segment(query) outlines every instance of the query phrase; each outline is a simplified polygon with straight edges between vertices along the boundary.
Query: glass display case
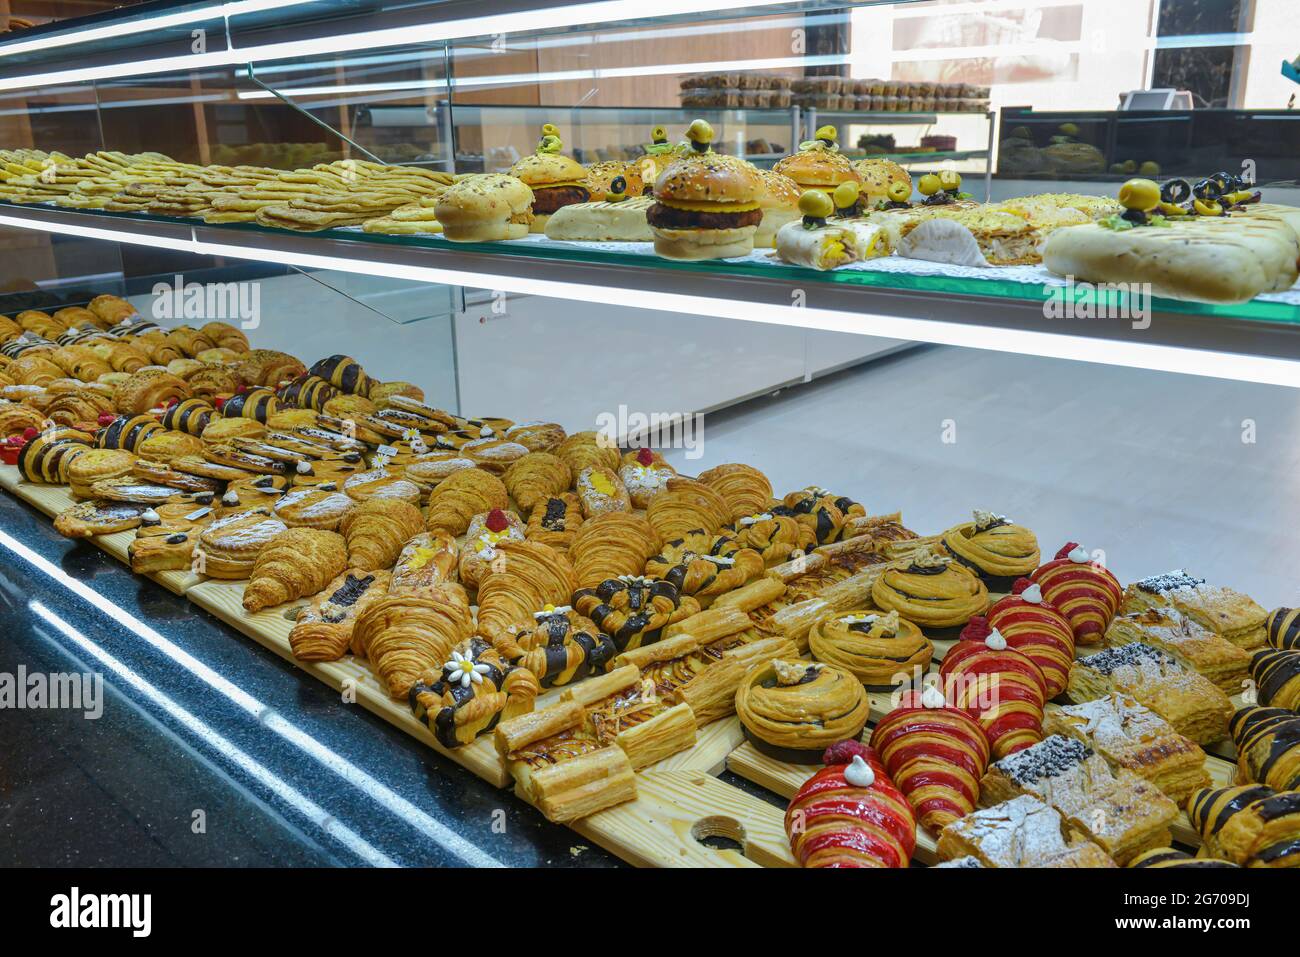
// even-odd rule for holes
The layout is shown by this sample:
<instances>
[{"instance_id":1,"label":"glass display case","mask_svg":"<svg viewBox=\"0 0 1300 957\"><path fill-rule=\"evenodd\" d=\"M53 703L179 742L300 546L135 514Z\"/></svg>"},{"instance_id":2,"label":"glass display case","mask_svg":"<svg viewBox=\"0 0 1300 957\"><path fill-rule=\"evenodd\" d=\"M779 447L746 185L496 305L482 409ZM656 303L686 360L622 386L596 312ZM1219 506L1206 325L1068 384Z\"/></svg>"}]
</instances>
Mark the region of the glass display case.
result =
<instances>
[{"instance_id":1,"label":"glass display case","mask_svg":"<svg viewBox=\"0 0 1300 957\"><path fill-rule=\"evenodd\" d=\"M1256 866L1265 849L1227 847L1194 809L1198 795L1230 784L1259 708L1299 708L1292 579L1293 452L1287 438L1300 382L1300 230L1295 111L1281 73L1286 0L867 2L544 3L540 0L148 2L78 15L14 3L0 48L0 600L18 627L0 652L0 671L85 672L108 685L104 722L61 721L64 768L109 782L62 842L13 844L5 864L70 863L97 820L118 821L102 847L105 863L232 863L188 841L191 788L249 821L228 853L259 863L719 866L1115 866L1197 853ZM906 746L933 710L985 789L950 788L940 813L920 800ZM853 849L858 820L836 825L832 853L813 846L785 813L817 810L809 781L833 781L866 810L893 815L888 846ZM1097 806L1141 805L1155 826L1100 823L1018 768L1025 748L1106 783ZM1112 711L1187 758L1177 786L1096 735ZM1060 832L1055 843L1008 858L977 835L1014 801ZM17 734L0 736L18 790L59 802ZM1192 93L1192 110L1115 110L1122 93L1168 87ZM972 655L995 677L992 698L967 699ZM1246 757L1240 781L1295 789ZM122 769L156 767L167 801ZM1003 679L1030 719L1009 731ZM1197 692L1175 709L1144 681Z\"/></svg>"}]
</instances>

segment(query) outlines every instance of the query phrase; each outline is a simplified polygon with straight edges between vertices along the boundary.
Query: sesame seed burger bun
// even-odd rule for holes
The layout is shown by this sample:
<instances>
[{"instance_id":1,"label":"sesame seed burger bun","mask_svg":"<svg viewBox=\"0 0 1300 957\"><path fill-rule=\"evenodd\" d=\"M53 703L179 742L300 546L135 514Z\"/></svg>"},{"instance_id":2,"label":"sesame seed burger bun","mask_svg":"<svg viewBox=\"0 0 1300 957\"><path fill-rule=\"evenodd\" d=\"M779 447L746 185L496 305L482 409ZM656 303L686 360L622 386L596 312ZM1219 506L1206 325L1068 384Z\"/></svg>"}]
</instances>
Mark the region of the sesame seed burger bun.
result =
<instances>
[{"instance_id":1,"label":"sesame seed burger bun","mask_svg":"<svg viewBox=\"0 0 1300 957\"><path fill-rule=\"evenodd\" d=\"M756 228L761 219L760 195L765 189L758 170L741 159L712 153L685 156L670 164L661 174L654 187L655 201L646 215L655 237L655 248L658 255L674 259L712 259L742 256L752 252Z\"/></svg>"},{"instance_id":2,"label":"sesame seed burger bun","mask_svg":"<svg viewBox=\"0 0 1300 957\"><path fill-rule=\"evenodd\" d=\"M905 183L910 191L912 183L909 173L901 166L893 161L885 159L863 159L852 164L862 180L862 193L871 201L888 198L888 189L893 182Z\"/></svg>"},{"instance_id":3,"label":"sesame seed burger bun","mask_svg":"<svg viewBox=\"0 0 1300 957\"><path fill-rule=\"evenodd\" d=\"M480 242L523 238L529 232L533 194L530 188L514 176L496 173L473 175L460 180L439 195L435 209L435 216L442 225L445 239L461 242Z\"/></svg>"},{"instance_id":4,"label":"sesame seed burger bun","mask_svg":"<svg viewBox=\"0 0 1300 957\"><path fill-rule=\"evenodd\" d=\"M803 189L816 188L832 191L835 187L846 181L861 181L850 160L840 153L822 149L809 149L787 156L773 165L773 171L787 176Z\"/></svg>"},{"instance_id":5,"label":"sesame seed burger bun","mask_svg":"<svg viewBox=\"0 0 1300 957\"><path fill-rule=\"evenodd\" d=\"M588 187L593 201L604 201L611 188L612 181L621 175L625 181L625 194L630 197L643 195L644 187L641 168L637 164L619 161L606 161L593 164L586 169Z\"/></svg>"},{"instance_id":6,"label":"sesame seed burger bun","mask_svg":"<svg viewBox=\"0 0 1300 957\"><path fill-rule=\"evenodd\" d=\"M587 202L591 198L587 183L587 170L573 159L560 153L535 153L521 159L510 169L510 175L517 177L534 191L533 218L529 228L533 232L542 233L552 213L564 205Z\"/></svg>"},{"instance_id":7,"label":"sesame seed burger bun","mask_svg":"<svg viewBox=\"0 0 1300 957\"><path fill-rule=\"evenodd\" d=\"M758 199L763 215L762 222L757 226L753 244L757 248L775 248L775 234L782 226L801 217L798 205L801 192L797 184L787 176L770 170L759 170L764 185Z\"/></svg>"}]
</instances>

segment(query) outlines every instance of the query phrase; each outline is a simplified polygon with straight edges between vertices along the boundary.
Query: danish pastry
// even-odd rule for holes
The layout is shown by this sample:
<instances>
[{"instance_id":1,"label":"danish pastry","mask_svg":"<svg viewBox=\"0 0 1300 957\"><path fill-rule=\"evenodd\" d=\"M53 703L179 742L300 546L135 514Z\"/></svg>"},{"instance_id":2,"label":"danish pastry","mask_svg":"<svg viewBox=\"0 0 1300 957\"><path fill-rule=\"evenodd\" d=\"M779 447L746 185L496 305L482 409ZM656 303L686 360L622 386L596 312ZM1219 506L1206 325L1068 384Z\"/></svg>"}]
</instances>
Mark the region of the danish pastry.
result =
<instances>
[{"instance_id":1,"label":"danish pastry","mask_svg":"<svg viewBox=\"0 0 1300 957\"><path fill-rule=\"evenodd\" d=\"M572 484L573 476L567 465L558 457L547 452L531 452L514 461L505 471L503 481L508 493L525 512L530 512L537 503L566 492Z\"/></svg>"},{"instance_id":2,"label":"danish pastry","mask_svg":"<svg viewBox=\"0 0 1300 957\"><path fill-rule=\"evenodd\" d=\"M895 709L877 723L870 736L870 745L880 757L887 772L906 796L923 826L937 834L947 825L973 812L979 799L979 783L990 762L990 746L981 726L965 712L947 705L938 689L927 688L925 692L906 691Z\"/></svg>"},{"instance_id":3,"label":"danish pastry","mask_svg":"<svg viewBox=\"0 0 1300 957\"><path fill-rule=\"evenodd\" d=\"M774 659L757 663L746 674L736 691L736 711L747 737L761 751L779 760L812 765L821 761L825 749L835 742L858 737L865 725L870 712L870 703L862 684L848 672L823 663L798 660Z\"/></svg>"},{"instance_id":4,"label":"danish pastry","mask_svg":"<svg viewBox=\"0 0 1300 957\"><path fill-rule=\"evenodd\" d=\"M789 515L776 515L770 512L762 512L740 518L722 531L733 536L741 547L755 549L763 559L766 566L770 567L784 563L796 554L804 555L817 546L814 530Z\"/></svg>"},{"instance_id":5,"label":"danish pastry","mask_svg":"<svg viewBox=\"0 0 1300 957\"><path fill-rule=\"evenodd\" d=\"M498 638L496 647L507 660L531 671L543 687L562 686L605 671L618 652L613 640L602 632L588 619L577 613L569 606L550 606L533 614L531 622L509 627Z\"/></svg>"},{"instance_id":6,"label":"danish pastry","mask_svg":"<svg viewBox=\"0 0 1300 957\"><path fill-rule=\"evenodd\" d=\"M550 546L562 552L568 551L584 521L580 501L571 493L562 493L535 503L529 518L526 539Z\"/></svg>"},{"instance_id":7,"label":"danish pastry","mask_svg":"<svg viewBox=\"0 0 1300 957\"><path fill-rule=\"evenodd\" d=\"M430 490L434 488L444 480L456 472L476 468L475 464L469 459L454 451L437 451L413 457L402 474L404 478Z\"/></svg>"},{"instance_id":8,"label":"danish pastry","mask_svg":"<svg viewBox=\"0 0 1300 957\"><path fill-rule=\"evenodd\" d=\"M347 567L347 550L343 538L334 532L316 528L290 528L275 536L259 551L243 595L243 607L251 613L290 600L319 592Z\"/></svg>"},{"instance_id":9,"label":"danish pastry","mask_svg":"<svg viewBox=\"0 0 1300 957\"><path fill-rule=\"evenodd\" d=\"M179 458L202 454L204 447L200 439L186 433L163 429L151 434L140 441L135 450L141 458L158 460L169 463Z\"/></svg>"},{"instance_id":10,"label":"danish pastry","mask_svg":"<svg viewBox=\"0 0 1300 957\"><path fill-rule=\"evenodd\" d=\"M349 650L356 619L372 603L388 593L390 577L387 571L363 572L348 570L338 576L300 610L288 638L294 658L305 661L331 661L340 659Z\"/></svg>"},{"instance_id":11,"label":"danish pastry","mask_svg":"<svg viewBox=\"0 0 1300 957\"><path fill-rule=\"evenodd\" d=\"M303 486L290 489L276 499L273 508L274 514L291 528L300 527L332 531L337 531L347 513L356 506L355 501L345 494L318 486Z\"/></svg>"},{"instance_id":12,"label":"danish pastry","mask_svg":"<svg viewBox=\"0 0 1300 957\"><path fill-rule=\"evenodd\" d=\"M60 534L70 538L84 538L123 531L137 527L140 523L142 514L149 506L128 503L91 501L79 502L60 512L54 521L54 528Z\"/></svg>"},{"instance_id":13,"label":"danish pastry","mask_svg":"<svg viewBox=\"0 0 1300 957\"><path fill-rule=\"evenodd\" d=\"M1265 649L1255 652L1251 661L1251 675L1257 689L1258 700L1261 704L1300 712L1300 651Z\"/></svg>"},{"instance_id":14,"label":"danish pastry","mask_svg":"<svg viewBox=\"0 0 1300 957\"><path fill-rule=\"evenodd\" d=\"M904 564L886 568L872 585L872 601L875 606L886 611L897 611L902 617L923 627L941 629L964 625L975 615L982 614L988 606L988 593L985 584L971 572L948 557L929 554L919 554Z\"/></svg>"},{"instance_id":15,"label":"danish pastry","mask_svg":"<svg viewBox=\"0 0 1300 957\"><path fill-rule=\"evenodd\" d=\"M1236 712L1229 724L1238 757L1239 781L1251 781L1265 784L1279 791L1300 790L1300 714L1280 708L1245 707Z\"/></svg>"},{"instance_id":16,"label":"danish pastry","mask_svg":"<svg viewBox=\"0 0 1300 957\"><path fill-rule=\"evenodd\" d=\"M512 465L530 454L528 449L521 444L497 438L481 438L466 442L459 450L460 454L474 462L477 467L498 475L503 473Z\"/></svg>"},{"instance_id":17,"label":"danish pastry","mask_svg":"<svg viewBox=\"0 0 1300 957\"><path fill-rule=\"evenodd\" d=\"M565 462L575 476L589 468L604 468L615 472L620 466L620 455L617 446L601 434L594 431L584 431L567 436L554 450L555 454Z\"/></svg>"},{"instance_id":18,"label":"danish pastry","mask_svg":"<svg viewBox=\"0 0 1300 957\"><path fill-rule=\"evenodd\" d=\"M457 471L442 482L430 493L426 517L426 527L430 531L461 535L467 530L473 515L508 508L509 502L508 493L500 478L479 468Z\"/></svg>"},{"instance_id":19,"label":"danish pastry","mask_svg":"<svg viewBox=\"0 0 1300 957\"><path fill-rule=\"evenodd\" d=\"M416 484L385 468L381 467L372 470L350 474L343 480L343 492L359 503L375 500L396 501L415 506L421 498L421 488ZM330 481L334 481L339 470L327 465L321 469L313 465L303 471L310 473L325 473Z\"/></svg>"},{"instance_id":20,"label":"danish pastry","mask_svg":"<svg viewBox=\"0 0 1300 957\"><path fill-rule=\"evenodd\" d=\"M1009 646L1002 637L993 632L983 641L961 640L944 657L939 672L945 697L953 706L966 711L976 718L988 738L993 756L999 759L1029 747L1041 740L1046 694L1046 682L1040 669L1032 660Z\"/></svg>"},{"instance_id":21,"label":"danish pastry","mask_svg":"<svg viewBox=\"0 0 1300 957\"><path fill-rule=\"evenodd\" d=\"M97 392L87 389L77 389L58 394L43 409L45 416L57 425L71 426L84 422L95 422L100 415L112 411L112 403L108 398Z\"/></svg>"},{"instance_id":22,"label":"danish pastry","mask_svg":"<svg viewBox=\"0 0 1300 957\"><path fill-rule=\"evenodd\" d=\"M684 595L691 595L704 602L741 586L764 573L764 566L757 552L740 547L733 539L725 535L716 535L700 530L695 530L665 544L659 554L652 557L645 563L645 574L669 581Z\"/></svg>"},{"instance_id":23,"label":"danish pastry","mask_svg":"<svg viewBox=\"0 0 1300 957\"><path fill-rule=\"evenodd\" d=\"M775 514L793 517L812 530L818 544L823 545L838 541L843 537L851 519L866 517L865 507L844 496L838 496L821 488L810 487L786 495L781 503L767 510Z\"/></svg>"},{"instance_id":24,"label":"danish pastry","mask_svg":"<svg viewBox=\"0 0 1300 957\"><path fill-rule=\"evenodd\" d=\"M405 543L393 569L391 587L392 593L417 593L436 586L443 582L455 582L457 578L457 568L459 549L454 538L447 535L421 532Z\"/></svg>"},{"instance_id":25,"label":"danish pastry","mask_svg":"<svg viewBox=\"0 0 1300 957\"><path fill-rule=\"evenodd\" d=\"M478 632L496 645L509 630L510 626L529 622L534 612L548 605L559 606L567 603L577 586L572 567L564 556L547 546L531 542L506 542L497 546L504 560L496 562L481 582L477 593L478 609Z\"/></svg>"},{"instance_id":26,"label":"danish pastry","mask_svg":"<svg viewBox=\"0 0 1300 957\"><path fill-rule=\"evenodd\" d=\"M1203 840L1203 854L1247 867L1300 867L1300 791L1276 792L1265 785L1243 785L1196 792L1188 801L1188 815L1193 827L1201 833Z\"/></svg>"},{"instance_id":27,"label":"danish pastry","mask_svg":"<svg viewBox=\"0 0 1300 957\"><path fill-rule=\"evenodd\" d=\"M800 786L786 810L785 825L792 852L802 868L836 867L907 868L915 849L915 818L911 807L890 778L873 750L857 741L845 740L841 747L826 749L825 766Z\"/></svg>"},{"instance_id":28,"label":"danish pastry","mask_svg":"<svg viewBox=\"0 0 1300 957\"><path fill-rule=\"evenodd\" d=\"M934 648L916 625L899 617L897 612L860 611L851 613L833 612L823 617L814 624L808 635L808 646L814 658L851 673L870 690L888 690L907 683L927 672Z\"/></svg>"},{"instance_id":29,"label":"danish pastry","mask_svg":"<svg viewBox=\"0 0 1300 957\"><path fill-rule=\"evenodd\" d=\"M445 583L418 594L391 594L377 598L358 614L353 629L351 650L367 657L375 667L389 695L396 699L406 698L411 688L425 671L448 660L452 650L468 638L473 630L473 621L464 591L455 583Z\"/></svg>"},{"instance_id":30,"label":"danish pastry","mask_svg":"<svg viewBox=\"0 0 1300 957\"><path fill-rule=\"evenodd\" d=\"M594 467L581 470L577 475L575 486L585 517L589 519L600 514L631 510L631 501L628 492L614 471L603 467Z\"/></svg>"},{"instance_id":31,"label":"danish pastry","mask_svg":"<svg viewBox=\"0 0 1300 957\"><path fill-rule=\"evenodd\" d=\"M523 445L532 452L553 452L566 438L565 430L557 423L533 422L514 424L505 431L505 436L508 440Z\"/></svg>"},{"instance_id":32,"label":"danish pastry","mask_svg":"<svg viewBox=\"0 0 1300 957\"><path fill-rule=\"evenodd\" d=\"M513 512L495 508L491 512L478 514L472 518L460 551L459 566L460 581L471 588L476 588L495 560L499 557L498 545L503 541L525 541L525 523Z\"/></svg>"},{"instance_id":33,"label":"danish pastry","mask_svg":"<svg viewBox=\"0 0 1300 957\"><path fill-rule=\"evenodd\" d=\"M603 581L594 588L582 588L573 592L573 604L579 613L591 619L602 632L612 637L620 651L659 641L664 628L699 612L699 602L688 596L682 596L672 584L639 576L621 576Z\"/></svg>"},{"instance_id":34,"label":"danish pastry","mask_svg":"<svg viewBox=\"0 0 1300 957\"><path fill-rule=\"evenodd\" d=\"M452 650L449 661L422 674L411 687L408 697L411 708L417 719L426 721L435 738L446 748L454 748L470 743L479 735L494 729L499 721L530 712L540 688L532 671L506 663L491 645L480 637L471 637Z\"/></svg>"},{"instance_id":35,"label":"danish pastry","mask_svg":"<svg viewBox=\"0 0 1300 957\"><path fill-rule=\"evenodd\" d=\"M1035 570L1030 576L1032 582L1039 585L1043 598L1052 605L1071 623L1076 646L1100 643L1112 619L1118 610L1122 596L1121 586L1112 573L1099 563L1093 561L1087 551L1075 543L1067 543L1056 554L1054 559Z\"/></svg>"},{"instance_id":36,"label":"danish pastry","mask_svg":"<svg viewBox=\"0 0 1300 957\"><path fill-rule=\"evenodd\" d=\"M234 370L245 382L255 386L273 387L283 381L296 379L308 371L300 360L286 353L274 350L260 349L253 349L241 354L239 358L234 364Z\"/></svg>"},{"instance_id":37,"label":"danish pastry","mask_svg":"<svg viewBox=\"0 0 1300 957\"><path fill-rule=\"evenodd\" d=\"M232 417L228 418L211 418L203 428L200 437L206 444L217 445L227 443L236 438L258 438L266 433L266 426L253 418Z\"/></svg>"},{"instance_id":38,"label":"danish pastry","mask_svg":"<svg viewBox=\"0 0 1300 957\"><path fill-rule=\"evenodd\" d=\"M1267 612L1248 596L1224 587L1210 585L1180 569L1168 573L1147 578L1128 586L1123 593L1123 610L1127 613L1151 609L1166 610L1170 608L1242 649L1249 651L1260 647L1265 643Z\"/></svg>"},{"instance_id":39,"label":"danish pastry","mask_svg":"<svg viewBox=\"0 0 1300 957\"><path fill-rule=\"evenodd\" d=\"M975 510L973 521L955 526L942 534L943 546L954 559L973 571L991 588L1004 591L1019 577L1031 574L1039 565L1040 554L1037 540L1032 531L1009 521L1006 517L982 510Z\"/></svg>"},{"instance_id":40,"label":"danish pastry","mask_svg":"<svg viewBox=\"0 0 1300 957\"><path fill-rule=\"evenodd\" d=\"M1048 602L1043 599L1040 588L1026 579L1018 579L1013 586L1013 594L996 601L982 621L977 615L966 627L975 629L970 637L981 640L987 636L986 629L997 630L1011 647L1023 653L1037 664L1042 672L1047 686L1046 696L1050 700L1061 694L1068 684L1069 670L1075 654L1073 633L1069 622Z\"/></svg>"},{"instance_id":41,"label":"danish pastry","mask_svg":"<svg viewBox=\"0 0 1300 957\"><path fill-rule=\"evenodd\" d=\"M1275 649L1300 651L1300 609L1282 607L1271 612L1266 620L1266 629L1267 643Z\"/></svg>"},{"instance_id":42,"label":"danish pastry","mask_svg":"<svg viewBox=\"0 0 1300 957\"><path fill-rule=\"evenodd\" d=\"M770 482L764 474L752 466L741 464L723 464L707 470L699 475L699 481L715 489L723 498L729 509L729 521L735 521L745 516L765 511L772 503L773 490Z\"/></svg>"},{"instance_id":43,"label":"danish pastry","mask_svg":"<svg viewBox=\"0 0 1300 957\"><path fill-rule=\"evenodd\" d=\"M340 522L339 530L346 540L349 567L369 571L392 568L406 542L424 530L419 510L409 502L387 499L373 499L361 503L346 513Z\"/></svg>"},{"instance_id":44,"label":"danish pastry","mask_svg":"<svg viewBox=\"0 0 1300 957\"><path fill-rule=\"evenodd\" d=\"M116 407L120 412L131 415L139 415L167 405L171 399L181 400L190 397L191 393L188 385L185 381L162 370L145 368L133 374L117 388L114 399Z\"/></svg>"},{"instance_id":45,"label":"danish pastry","mask_svg":"<svg viewBox=\"0 0 1300 957\"><path fill-rule=\"evenodd\" d=\"M671 541L697 529L702 529L707 532L716 532L729 520L730 510L726 502L717 491L701 482L681 477L670 479L665 490L654 497L646 510L646 517L661 541Z\"/></svg>"},{"instance_id":46,"label":"danish pastry","mask_svg":"<svg viewBox=\"0 0 1300 957\"><path fill-rule=\"evenodd\" d=\"M228 323L219 321L211 321L202 326L200 332L217 347L230 350L235 353L241 353L249 351L249 344L246 336L240 329Z\"/></svg>"},{"instance_id":47,"label":"danish pastry","mask_svg":"<svg viewBox=\"0 0 1300 957\"><path fill-rule=\"evenodd\" d=\"M288 528L267 509L251 509L216 518L200 535L195 550L196 571L214 578L234 580L248 578L253 571L257 557L264 546Z\"/></svg>"},{"instance_id":48,"label":"danish pastry","mask_svg":"<svg viewBox=\"0 0 1300 957\"><path fill-rule=\"evenodd\" d=\"M219 396L229 395L236 392L246 384L230 368L200 364L200 367L188 375L184 376L194 396L212 400Z\"/></svg>"},{"instance_id":49,"label":"danish pastry","mask_svg":"<svg viewBox=\"0 0 1300 957\"><path fill-rule=\"evenodd\" d=\"M128 548L128 557L133 573L144 574L175 570L193 570L195 566L194 557L197 540L202 531L213 519L211 508L202 508L189 511L183 517L161 516L165 511L174 506L163 506L153 511L160 516L157 524L150 523L148 511L142 515L142 522Z\"/></svg>"},{"instance_id":50,"label":"danish pastry","mask_svg":"<svg viewBox=\"0 0 1300 957\"><path fill-rule=\"evenodd\" d=\"M633 507L644 510L653 498L665 489L669 480L677 476L676 470L665 462L648 448L642 448L637 451L629 454L631 461L626 456L618 472L618 477L628 492Z\"/></svg>"}]
</instances>

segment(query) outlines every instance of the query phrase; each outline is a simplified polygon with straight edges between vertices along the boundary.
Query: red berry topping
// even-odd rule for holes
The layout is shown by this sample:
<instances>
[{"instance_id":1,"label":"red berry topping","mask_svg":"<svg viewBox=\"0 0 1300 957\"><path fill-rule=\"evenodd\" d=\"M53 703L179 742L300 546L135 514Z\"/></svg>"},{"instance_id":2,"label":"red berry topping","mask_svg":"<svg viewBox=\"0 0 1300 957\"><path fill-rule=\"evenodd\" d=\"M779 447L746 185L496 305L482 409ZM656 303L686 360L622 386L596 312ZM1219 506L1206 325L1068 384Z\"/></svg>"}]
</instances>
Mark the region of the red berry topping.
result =
<instances>
[{"instance_id":1,"label":"red berry topping","mask_svg":"<svg viewBox=\"0 0 1300 957\"><path fill-rule=\"evenodd\" d=\"M984 641L992 631L985 616L972 616L969 622L961 631L959 637L963 640Z\"/></svg>"},{"instance_id":2,"label":"red berry topping","mask_svg":"<svg viewBox=\"0 0 1300 957\"><path fill-rule=\"evenodd\" d=\"M851 763L854 756L861 756L865 761L870 757L871 751L868 746L855 739L848 739L836 743L828 747L823 754L823 763L827 765L846 765Z\"/></svg>"},{"instance_id":3,"label":"red berry topping","mask_svg":"<svg viewBox=\"0 0 1300 957\"><path fill-rule=\"evenodd\" d=\"M236 393L241 394L246 394L249 390L248 386L241 384L236 387Z\"/></svg>"},{"instance_id":4,"label":"red berry topping","mask_svg":"<svg viewBox=\"0 0 1300 957\"><path fill-rule=\"evenodd\" d=\"M643 466L649 466L653 464L654 460L654 455L651 449L646 447L642 447L638 450L636 458L638 463Z\"/></svg>"},{"instance_id":5,"label":"red berry topping","mask_svg":"<svg viewBox=\"0 0 1300 957\"><path fill-rule=\"evenodd\" d=\"M35 427L29 426L22 432L22 440L29 441L33 439L38 435L38 431Z\"/></svg>"},{"instance_id":6,"label":"red berry topping","mask_svg":"<svg viewBox=\"0 0 1300 957\"><path fill-rule=\"evenodd\" d=\"M101 426L108 426L114 421L116 417L114 413L108 412L103 412L97 418L97 423Z\"/></svg>"},{"instance_id":7,"label":"red berry topping","mask_svg":"<svg viewBox=\"0 0 1300 957\"><path fill-rule=\"evenodd\" d=\"M503 532L509 525L507 517L504 511L500 509L493 509L488 514L486 521L486 527L493 532Z\"/></svg>"},{"instance_id":8,"label":"red berry topping","mask_svg":"<svg viewBox=\"0 0 1300 957\"><path fill-rule=\"evenodd\" d=\"M221 396L213 396L213 402L214 408L218 411L222 410L226 401L226 398Z\"/></svg>"},{"instance_id":9,"label":"red berry topping","mask_svg":"<svg viewBox=\"0 0 1300 957\"><path fill-rule=\"evenodd\" d=\"M1033 583L1029 578L1018 578L1013 584L1011 591L1012 595L1019 595Z\"/></svg>"},{"instance_id":10,"label":"red berry topping","mask_svg":"<svg viewBox=\"0 0 1300 957\"><path fill-rule=\"evenodd\" d=\"M1055 554L1054 558L1057 560L1065 559L1069 556L1070 552L1079 547L1079 543L1073 542L1068 542Z\"/></svg>"},{"instance_id":11,"label":"red berry topping","mask_svg":"<svg viewBox=\"0 0 1300 957\"><path fill-rule=\"evenodd\" d=\"M180 401L179 397L173 396L166 401L165 407L169 408L178 404Z\"/></svg>"}]
</instances>

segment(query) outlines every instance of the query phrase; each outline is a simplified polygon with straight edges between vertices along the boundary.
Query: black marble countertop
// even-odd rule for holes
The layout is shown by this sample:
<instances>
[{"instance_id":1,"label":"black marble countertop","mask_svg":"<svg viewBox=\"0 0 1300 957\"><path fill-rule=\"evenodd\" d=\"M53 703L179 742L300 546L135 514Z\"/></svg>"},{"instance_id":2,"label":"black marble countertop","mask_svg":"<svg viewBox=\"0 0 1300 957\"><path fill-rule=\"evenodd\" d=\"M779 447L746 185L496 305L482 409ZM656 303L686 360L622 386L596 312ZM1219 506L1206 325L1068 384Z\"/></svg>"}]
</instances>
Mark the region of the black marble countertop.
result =
<instances>
[{"instance_id":1,"label":"black marble countertop","mask_svg":"<svg viewBox=\"0 0 1300 957\"><path fill-rule=\"evenodd\" d=\"M162 587L139 577L89 543L68 541L54 532L47 517L0 491L0 814L0 866L316 866L349 865L593 867L619 865L616 858L440 756ZM11 689L21 670L30 676L79 673L102 675L101 715L92 717L82 708L19 708L2 696L7 675Z\"/></svg>"}]
</instances>

